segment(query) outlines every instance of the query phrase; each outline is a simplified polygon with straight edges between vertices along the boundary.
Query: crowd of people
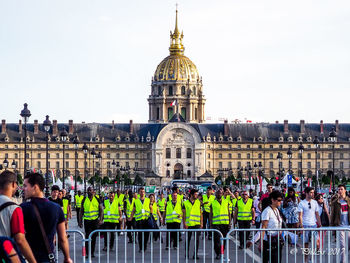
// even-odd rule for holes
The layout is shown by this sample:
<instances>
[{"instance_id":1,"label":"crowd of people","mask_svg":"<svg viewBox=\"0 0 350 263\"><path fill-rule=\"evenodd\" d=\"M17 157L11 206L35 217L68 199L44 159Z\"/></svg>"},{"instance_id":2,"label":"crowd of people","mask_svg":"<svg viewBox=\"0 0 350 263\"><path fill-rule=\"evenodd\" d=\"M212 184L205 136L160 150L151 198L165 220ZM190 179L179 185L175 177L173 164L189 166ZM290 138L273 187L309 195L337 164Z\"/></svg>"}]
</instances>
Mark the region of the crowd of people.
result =
<instances>
[{"instance_id":1,"label":"crowd of people","mask_svg":"<svg viewBox=\"0 0 350 263\"><path fill-rule=\"evenodd\" d=\"M311 231L307 229L325 226L349 226L350 218L348 211L350 201L344 185L338 185L338 191L328 199L311 187L306 187L303 192L298 194L293 188L274 190L272 185L268 184L266 193L235 189L234 192L228 187L213 189L209 186L204 194L193 188L182 192L176 185L169 191L161 191L156 194L152 193L147 196L144 188L139 188L137 192L129 190L97 194L92 187L88 187L86 197L79 191L72 199L65 190L53 185L51 189L51 196L46 200L43 192L45 185L43 175L36 173L27 174L24 179L24 202L19 205L10 200L17 188L17 177L12 171L5 171L0 176L0 236L12 238L13 242L7 242L6 251L10 257L14 258L23 255L28 262L51 262L54 257L54 246L57 241L64 256L64 262L71 262L66 231L74 210L76 211L76 219L79 227L84 227L86 238L96 229L132 229L144 231L127 232L128 243L137 242L141 252L147 250L150 232L145 230L160 228L180 230L166 234L165 239L165 249L178 248L184 238L185 257L190 258L190 243L192 238L195 243L192 258L200 259L198 253L200 236L212 240L217 260L221 257L220 232L224 237L232 229L242 229L246 231L238 231L239 249L245 249L256 242L263 255L263 262L281 262L282 252L285 238L282 234L281 228L302 228L301 239L304 247L307 248L311 239L315 240L318 248L320 244L319 231ZM104 251L112 251L117 240L113 231L108 239L104 232ZM91 256L94 258L96 235L91 235ZM345 249L345 231L340 231L340 246ZM164 236L154 233L153 238L163 243ZM217 229L214 233L197 231L201 229ZM255 231L255 235L249 234L256 229L262 229L262 231ZM180 229L188 229L184 235ZM347 262L343 254L342 261Z\"/></svg>"}]
</instances>

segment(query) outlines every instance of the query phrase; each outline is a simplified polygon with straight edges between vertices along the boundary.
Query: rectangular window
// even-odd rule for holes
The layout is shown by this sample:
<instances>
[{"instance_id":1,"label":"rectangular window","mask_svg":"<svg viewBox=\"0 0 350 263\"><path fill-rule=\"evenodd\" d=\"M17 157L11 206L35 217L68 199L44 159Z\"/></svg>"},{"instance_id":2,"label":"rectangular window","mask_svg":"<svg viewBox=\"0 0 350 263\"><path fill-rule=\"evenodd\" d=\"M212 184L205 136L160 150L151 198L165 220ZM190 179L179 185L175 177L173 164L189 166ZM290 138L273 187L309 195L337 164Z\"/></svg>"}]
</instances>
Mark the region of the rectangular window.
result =
<instances>
[{"instance_id":1,"label":"rectangular window","mask_svg":"<svg viewBox=\"0 0 350 263\"><path fill-rule=\"evenodd\" d=\"M227 166L230 170L232 167L232 162L228 162L227 165Z\"/></svg>"},{"instance_id":2,"label":"rectangular window","mask_svg":"<svg viewBox=\"0 0 350 263\"><path fill-rule=\"evenodd\" d=\"M344 163L342 162L340 162L340 169L344 169Z\"/></svg>"},{"instance_id":3,"label":"rectangular window","mask_svg":"<svg viewBox=\"0 0 350 263\"><path fill-rule=\"evenodd\" d=\"M310 169L311 169L311 162L307 162L307 168Z\"/></svg>"},{"instance_id":4,"label":"rectangular window","mask_svg":"<svg viewBox=\"0 0 350 263\"><path fill-rule=\"evenodd\" d=\"M328 162L328 168L331 169L332 167L332 162Z\"/></svg>"},{"instance_id":5,"label":"rectangular window","mask_svg":"<svg viewBox=\"0 0 350 263\"><path fill-rule=\"evenodd\" d=\"M222 162L219 162L219 168L222 169Z\"/></svg>"},{"instance_id":6,"label":"rectangular window","mask_svg":"<svg viewBox=\"0 0 350 263\"><path fill-rule=\"evenodd\" d=\"M67 162L69 161L65 162L65 169L68 169L69 167L69 162Z\"/></svg>"},{"instance_id":7,"label":"rectangular window","mask_svg":"<svg viewBox=\"0 0 350 263\"><path fill-rule=\"evenodd\" d=\"M238 153L238 159L241 159L241 153Z\"/></svg>"},{"instance_id":8,"label":"rectangular window","mask_svg":"<svg viewBox=\"0 0 350 263\"><path fill-rule=\"evenodd\" d=\"M270 153L270 159L273 159L273 155L274 154Z\"/></svg>"},{"instance_id":9,"label":"rectangular window","mask_svg":"<svg viewBox=\"0 0 350 263\"><path fill-rule=\"evenodd\" d=\"M59 159L60 157L59 153L56 153L56 158Z\"/></svg>"},{"instance_id":10,"label":"rectangular window","mask_svg":"<svg viewBox=\"0 0 350 263\"><path fill-rule=\"evenodd\" d=\"M41 149L41 145L37 145L37 149Z\"/></svg>"},{"instance_id":11,"label":"rectangular window","mask_svg":"<svg viewBox=\"0 0 350 263\"><path fill-rule=\"evenodd\" d=\"M222 154L220 152L219 157L219 159L222 159Z\"/></svg>"},{"instance_id":12,"label":"rectangular window","mask_svg":"<svg viewBox=\"0 0 350 263\"><path fill-rule=\"evenodd\" d=\"M258 145L258 149L262 149L262 145Z\"/></svg>"},{"instance_id":13,"label":"rectangular window","mask_svg":"<svg viewBox=\"0 0 350 263\"><path fill-rule=\"evenodd\" d=\"M18 155L19 154L15 153L15 159L18 159Z\"/></svg>"},{"instance_id":14,"label":"rectangular window","mask_svg":"<svg viewBox=\"0 0 350 263\"><path fill-rule=\"evenodd\" d=\"M41 162L39 160L37 163L37 168L40 169L41 169Z\"/></svg>"},{"instance_id":15,"label":"rectangular window","mask_svg":"<svg viewBox=\"0 0 350 263\"><path fill-rule=\"evenodd\" d=\"M230 159L232 159L232 154L230 152L228 155L229 160Z\"/></svg>"},{"instance_id":16,"label":"rectangular window","mask_svg":"<svg viewBox=\"0 0 350 263\"><path fill-rule=\"evenodd\" d=\"M208 162L208 168L210 168L210 162Z\"/></svg>"},{"instance_id":17,"label":"rectangular window","mask_svg":"<svg viewBox=\"0 0 350 263\"><path fill-rule=\"evenodd\" d=\"M269 148L272 149L274 148L273 145L270 145Z\"/></svg>"},{"instance_id":18,"label":"rectangular window","mask_svg":"<svg viewBox=\"0 0 350 263\"><path fill-rule=\"evenodd\" d=\"M239 162L241 161L237 162L237 167L240 168L241 166L241 162Z\"/></svg>"},{"instance_id":19,"label":"rectangular window","mask_svg":"<svg viewBox=\"0 0 350 263\"><path fill-rule=\"evenodd\" d=\"M332 157L332 153L329 153L328 155L328 159L331 159Z\"/></svg>"},{"instance_id":20,"label":"rectangular window","mask_svg":"<svg viewBox=\"0 0 350 263\"><path fill-rule=\"evenodd\" d=\"M176 148L176 158L180 159L181 157L181 148Z\"/></svg>"},{"instance_id":21,"label":"rectangular window","mask_svg":"<svg viewBox=\"0 0 350 263\"><path fill-rule=\"evenodd\" d=\"M250 149L251 146L249 145L247 145L247 149Z\"/></svg>"},{"instance_id":22,"label":"rectangular window","mask_svg":"<svg viewBox=\"0 0 350 263\"><path fill-rule=\"evenodd\" d=\"M218 145L220 146L217 148L222 149L222 145Z\"/></svg>"},{"instance_id":23,"label":"rectangular window","mask_svg":"<svg viewBox=\"0 0 350 263\"><path fill-rule=\"evenodd\" d=\"M59 169L60 167L60 162L56 162L56 169Z\"/></svg>"},{"instance_id":24,"label":"rectangular window","mask_svg":"<svg viewBox=\"0 0 350 263\"><path fill-rule=\"evenodd\" d=\"M344 158L344 154L342 153L340 153L340 159L343 159Z\"/></svg>"},{"instance_id":25,"label":"rectangular window","mask_svg":"<svg viewBox=\"0 0 350 263\"><path fill-rule=\"evenodd\" d=\"M269 165L270 169L273 169L273 162L269 162Z\"/></svg>"},{"instance_id":26,"label":"rectangular window","mask_svg":"<svg viewBox=\"0 0 350 263\"><path fill-rule=\"evenodd\" d=\"M66 159L69 159L69 153L66 153L65 156Z\"/></svg>"},{"instance_id":27,"label":"rectangular window","mask_svg":"<svg viewBox=\"0 0 350 263\"><path fill-rule=\"evenodd\" d=\"M149 153L147 153L147 159L151 159L151 154Z\"/></svg>"},{"instance_id":28,"label":"rectangular window","mask_svg":"<svg viewBox=\"0 0 350 263\"><path fill-rule=\"evenodd\" d=\"M208 160L210 157L210 153L208 153Z\"/></svg>"},{"instance_id":29,"label":"rectangular window","mask_svg":"<svg viewBox=\"0 0 350 263\"><path fill-rule=\"evenodd\" d=\"M129 162L126 162L126 168L127 168L131 167L129 166Z\"/></svg>"},{"instance_id":30,"label":"rectangular window","mask_svg":"<svg viewBox=\"0 0 350 263\"><path fill-rule=\"evenodd\" d=\"M311 159L311 153L308 153L307 156L308 159Z\"/></svg>"},{"instance_id":31,"label":"rectangular window","mask_svg":"<svg viewBox=\"0 0 350 263\"><path fill-rule=\"evenodd\" d=\"M138 168L139 164L138 162L135 162L135 168Z\"/></svg>"},{"instance_id":32,"label":"rectangular window","mask_svg":"<svg viewBox=\"0 0 350 263\"><path fill-rule=\"evenodd\" d=\"M147 169L150 169L150 165L151 166L149 161L148 163L147 161Z\"/></svg>"},{"instance_id":33,"label":"rectangular window","mask_svg":"<svg viewBox=\"0 0 350 263\"><path fill-rule=\"evenodd\" d=\"M107 149L110 149L112 147L109 145L107 145Z\"/></svg>"},{"instance_id":34,"label":"rectangular window","mask_svg":"<svg viewBox=\"0 0 350 263\"><path fill-rule=\"evenodd\" d=\"M49 166L51 166L49 161L48 163L48 167L50 170L51 167Z\"/></svg>"},{"instance_id":35,"label":"rectangular window","mask_svg":"<svg viewBox=\"0 0 350 263\"><path fill-rule=\"evenodd\" d=\"M119 159L120 158L120 154L118 153L116 153L116 158Z\"/></svg>"},{"instance_id":36,"label":"rectangular window","mask_svg":"<svg viewBox=\"0 0 350 263\"><path fill-rule=\"evenodd\" d=\"M110 169L111 167L111 162L107 162L107 168Z\"/></svg>"},{"instance_id":37,"label":"rectangular window","mask_svg":"<svg viewBox=\"0 0 350 263\"><path fill-rule=\"evenodd\" d=\"M250 159L251 156L249 152L247 155L247 159Z\"/></svg>"},{"instance_id":38,"label":"rectangular window","mask_svg":"<svg viewBox=\"0 0 350 263\"><path fill-rule=\"evenodd\" d=\"M320 162L317 162L317 169L320 169Z\"/></svg>"},{"instance_id":39,"label":"rectangular window","mask_svg":"<svg viewBox=\"0 0 350 263\"><path fill-rule=\"evenodd\" d=\"M302 163L300 162L298 162L298 169L301 169Z\"/></svg>"},{"instance_id":40,"label":"rectangular window","mask_svg":"<svg viewBox=\"0 0 350 263\"><path fill-rule=\"evenodd\" d=\"M192 158L192 149L191 148L187 148L186 156L188 159Z\"/></svg>"},{"instance_id":41,"label":"rectangular window","mask_svg":"<svg viewBox=\"0 0 350 263\"><path fill-rule=\"evenodd\" d=\"M5 158L8 159L9 158L8 155L9 157L8 153L5 153Z\"/></svg>"}]
</instances>

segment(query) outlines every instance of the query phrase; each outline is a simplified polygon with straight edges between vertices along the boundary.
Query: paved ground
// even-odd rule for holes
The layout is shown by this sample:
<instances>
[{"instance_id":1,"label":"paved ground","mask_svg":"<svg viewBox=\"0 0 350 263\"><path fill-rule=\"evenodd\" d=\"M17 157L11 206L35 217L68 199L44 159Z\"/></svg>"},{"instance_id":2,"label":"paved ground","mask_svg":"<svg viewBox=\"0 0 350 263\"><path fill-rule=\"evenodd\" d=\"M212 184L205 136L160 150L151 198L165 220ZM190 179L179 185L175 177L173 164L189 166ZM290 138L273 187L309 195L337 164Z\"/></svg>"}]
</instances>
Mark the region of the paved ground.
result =
<instances>
[{"instance_id":1,"label":"paved ground","mask_svg":"<svg viewBox=\"0 0 350 263\"><path fill-rule=\"evenodd\" d=\"M126 235L119 235L113 250L108 253L102 250L104 240L102 235L98 235L95 252L95 258L90 262L123 262L127 263L136 262L207 262L220 262L220 260L216 260L213 248L213 240L209 240L201 238L199 248L198 255L200 259L192 259L194 248L193 237L190 249L190 258L185 261L185 242L181 241L177 249L172 248L165 251L165 233L163 233L163 244L160 240L147 243L149 248L143 253L139 251L138 243L133 243L129 244ZM225 252L225 258L228 250L230 262L261 262L260 258L261 253L258 249L257 245L248 249L239 249L239 243L233 233ZM303 246L300 239L297 245L285 245L282 252L282 262L287 262L286 255L288 255L288 262L303 262ZM77 234L70 233L69 242L70 244L71 256L75 262L83 262L82 251L82 237ZM336 245L334 237L328 236L328 232L327 235L323 242L325 247L323 251L322 262L335 262L336 257L332 254L340 254L336 249ZM77 225L75 216L69 223L69 229L82 231ZM321 256L317 255L312 262L321 262ZM61 252L58 252L60 262L62 258ZM328 239L331 245L328 248ZM309 252L304 250L304 254ZM185 235L181 236L184 240Z\"/></svg>"}]
</instances>

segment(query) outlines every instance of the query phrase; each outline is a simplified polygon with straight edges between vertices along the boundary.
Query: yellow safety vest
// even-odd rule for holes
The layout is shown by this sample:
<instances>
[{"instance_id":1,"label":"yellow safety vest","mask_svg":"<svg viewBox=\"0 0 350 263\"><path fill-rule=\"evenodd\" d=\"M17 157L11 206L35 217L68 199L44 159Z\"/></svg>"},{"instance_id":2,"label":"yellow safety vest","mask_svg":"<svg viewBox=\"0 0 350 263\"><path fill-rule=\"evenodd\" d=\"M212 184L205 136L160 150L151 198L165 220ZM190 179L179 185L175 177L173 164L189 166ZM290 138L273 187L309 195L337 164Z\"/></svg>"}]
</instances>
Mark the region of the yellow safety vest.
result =
<instances>
[{"instance_id":1,"label":"yellow safety vest","mask_svg":"<svg viewBox=\"0 0 350 263\"><path fill-rule=\"evenodd\" d=\"M185 196L178 194L177 196L182 203L183 201L183 197ZM172 195L169 195L168 197L169 201L172 201Z\"/></svg>"},{"instance_id":2,"label":"yellow safety vest","mask_svg":"<svg viewBox=\"0 0 350 263\"><path fill-rule=\"evenodd\" d=\"M210 211L210 207L211 203L215 200L215 196L214 195L210 195L209 199L206 193L205 195L204 193L203 198L203 203L208 202L207 204L204 204L204 210L209 213Z\"/></svg>"},{"instance_id":3,"label":"yellow safety vest","mask_svg":"<svg viewBox=\"0 0 350 263\"><path fill-rule=\"evenodd\" d=\"M201 204L199 200L195 200L193 204L193 206L190 200L186 200L184 203L186 214L186 222L187 226L193 226L200 225L201 213Z\"/></svg>"},{"instance_id":4,"label":"yellow safety vest","mask_svg":"<svg viewBox=\"0 0 350 263\"><path fill-rule=\"evenodd\" d=\"M65 219L67 219L68 215L68 206L69 202L68 199L63 198L62 200L63 206L63 210Z\"/></svg>"},{"instance_id":5,"label":"yellow safety vest","mask_svg":"<svg viewBox=\"0 0 350 263\"><path fill-rule=\"evenodd\" d=\"M75 198L75 204L76 208L81 208L81 203L84 197L83 195L76 195Z\"/></svg>"},{"instance_id":6,"label":"yellow safety vest","mask_svg":"<svg viewBox=\"0 0 350 263\"><path fill-rule=\"evenodd\" d=\"M152 212L153 216L155 220L158 220L158 214L157 213L158 207L156 203L157 202L154 202L152 208L153 211Z\"/></svg>"},{"instance_id":7,"label":"yellow safety vest","mask_svg":"<svg viewBox=\"0 0 350 263\"><path fill-rule=\"evenodd\" d=\"M215 200L212 203L212 211L213 215L212 220L212 224L229 224L229 203L227 200L227 199L222 198L221 205L219 201Z\"/></svg>"},{"instance_id":8,"label":"yellow safety vest","mask_svg":"<svg viewBox=\"0 0 350 263\"><path fill-rule=\"evenodd\" d=\"M229 195L227 195L226 198L222 198L225 199L227 202L228 200L229 209L229 213L232 214L233 208L233 204L231 198L231 196Z\"/></svg>"},{"instance_id":9,"label":"yellow safety vest","mask_svg":"<svg viewBox=\"0 0 350 263\"><path fill-rule=\"evenodd\" d=\"M94 220L98 218L99 214L99 203L96 197L93 197L91 201L90 200L88 197L86 197L83 205L84 209L84 220Z\"/></svg>"},{"instance_id":10,"label":"yellow safety vest","mask_svg":"<svg viewBox=\"0 0 350 263\"><path fill-rule=\"evenodd\" d=\"M120 206L120 209L123 210L124 208L124 199L125 195L124 194L120 194L118 198Z\"/></svg>"},{"instance_id":11,"label":"yellow safety vest","mask_svg":"<svg viewBox=\"0 0 350 263\"><path fill-rule=\"evenodd\" d=\"M136 199L134 204L135 206L135 214L134 216L136 221L145 220L149 218L150 214L150 200L149 198L145 198L143 204L142 203L140 199Z\"/></svg>"},{"instance_id":12,"label":"yellow safety vest","mask_svg":"<svg viewBox=\"0 0 350 263\"><path fill-rule=\"evenodd\" d=\"M119 211L119 202L118 198L114 198L113 202L111 204L109 199L104 201L104 222L108 222L117 223L119 222L119 216L120 218Z\"/></svg>"},{"instance_id":13,"label":"yellow safety vest","mask_svg":"<svg viewBox=\"0 0 350 263\"><path fill-rule=\"evenodd\" d=\"M244 221L252 220L252 212L251 212L253 204L253 201L250 197L245 204L243 201L243 199L239 199L237 202L238 213L237 216L237 220L246 220Z\"/></svg>"},{"instance_id":14,"label":"yellow safety vest","mask_svg":"<svg viewBox=\"0 0 350 263\"><path fill-rule=\"evenodd\" d=\"M159 207L159 211L162 212L166 211L165 210L165 206L166 200L164 197L163 199L159 199L157 203L158 207Z\"/></svg>"},{"instance_id":15,"label":"yellow safety vest","mask_svg":"<svg viewBox=\"0 0 350 263\"><path fill-rule=\"evenodd\" d=\"M174 222L181 223L182 216L181 201L182 200L178 199L175 205L175 207L173 207L172 201L169 200L167 203L166 210L166 223L172 223Z\"/></svg>"},{"instance_id":16,"label":"yellow safety vest","mask_svg":"<svg viewBox=\"0 0 350 263\"><path fill-rule=\"evenodd\" d=\"M135 199L133 197L131 203L130 202L129 198L127 198L126 201L126 214L129 219L131 216L132 211L133 211Z\"/></svg>"}]
</instances>

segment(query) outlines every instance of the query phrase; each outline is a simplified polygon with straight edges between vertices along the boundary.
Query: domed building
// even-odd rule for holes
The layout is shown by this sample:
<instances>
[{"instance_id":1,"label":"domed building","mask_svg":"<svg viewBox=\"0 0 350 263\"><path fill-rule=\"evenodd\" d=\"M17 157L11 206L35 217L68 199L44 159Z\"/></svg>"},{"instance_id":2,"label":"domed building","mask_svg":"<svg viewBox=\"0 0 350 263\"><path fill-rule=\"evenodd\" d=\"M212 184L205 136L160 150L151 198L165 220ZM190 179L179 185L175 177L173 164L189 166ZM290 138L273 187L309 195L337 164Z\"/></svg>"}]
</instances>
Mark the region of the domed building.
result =
<instances>
[{"instance_id":1,"label":"domed building","mask_svg":"<svg viewBox=\"0 0 350 263\"><path fill-rule=\"evenodd\" d=\"M148 99L149 105L149 122L154 123L165 123L172 119L172 117L178 112L186 122L201 123L205 122L204 111L205 100L202 90L202 80L194 63L189 58L184 55L183 35L178 28L178 12L176 9L176 16L174 32L170 32L170 48L169 46L170 55L164 59L156 68L152 81L152 87L151 94Z\"/></svg>"}]
</instances>

